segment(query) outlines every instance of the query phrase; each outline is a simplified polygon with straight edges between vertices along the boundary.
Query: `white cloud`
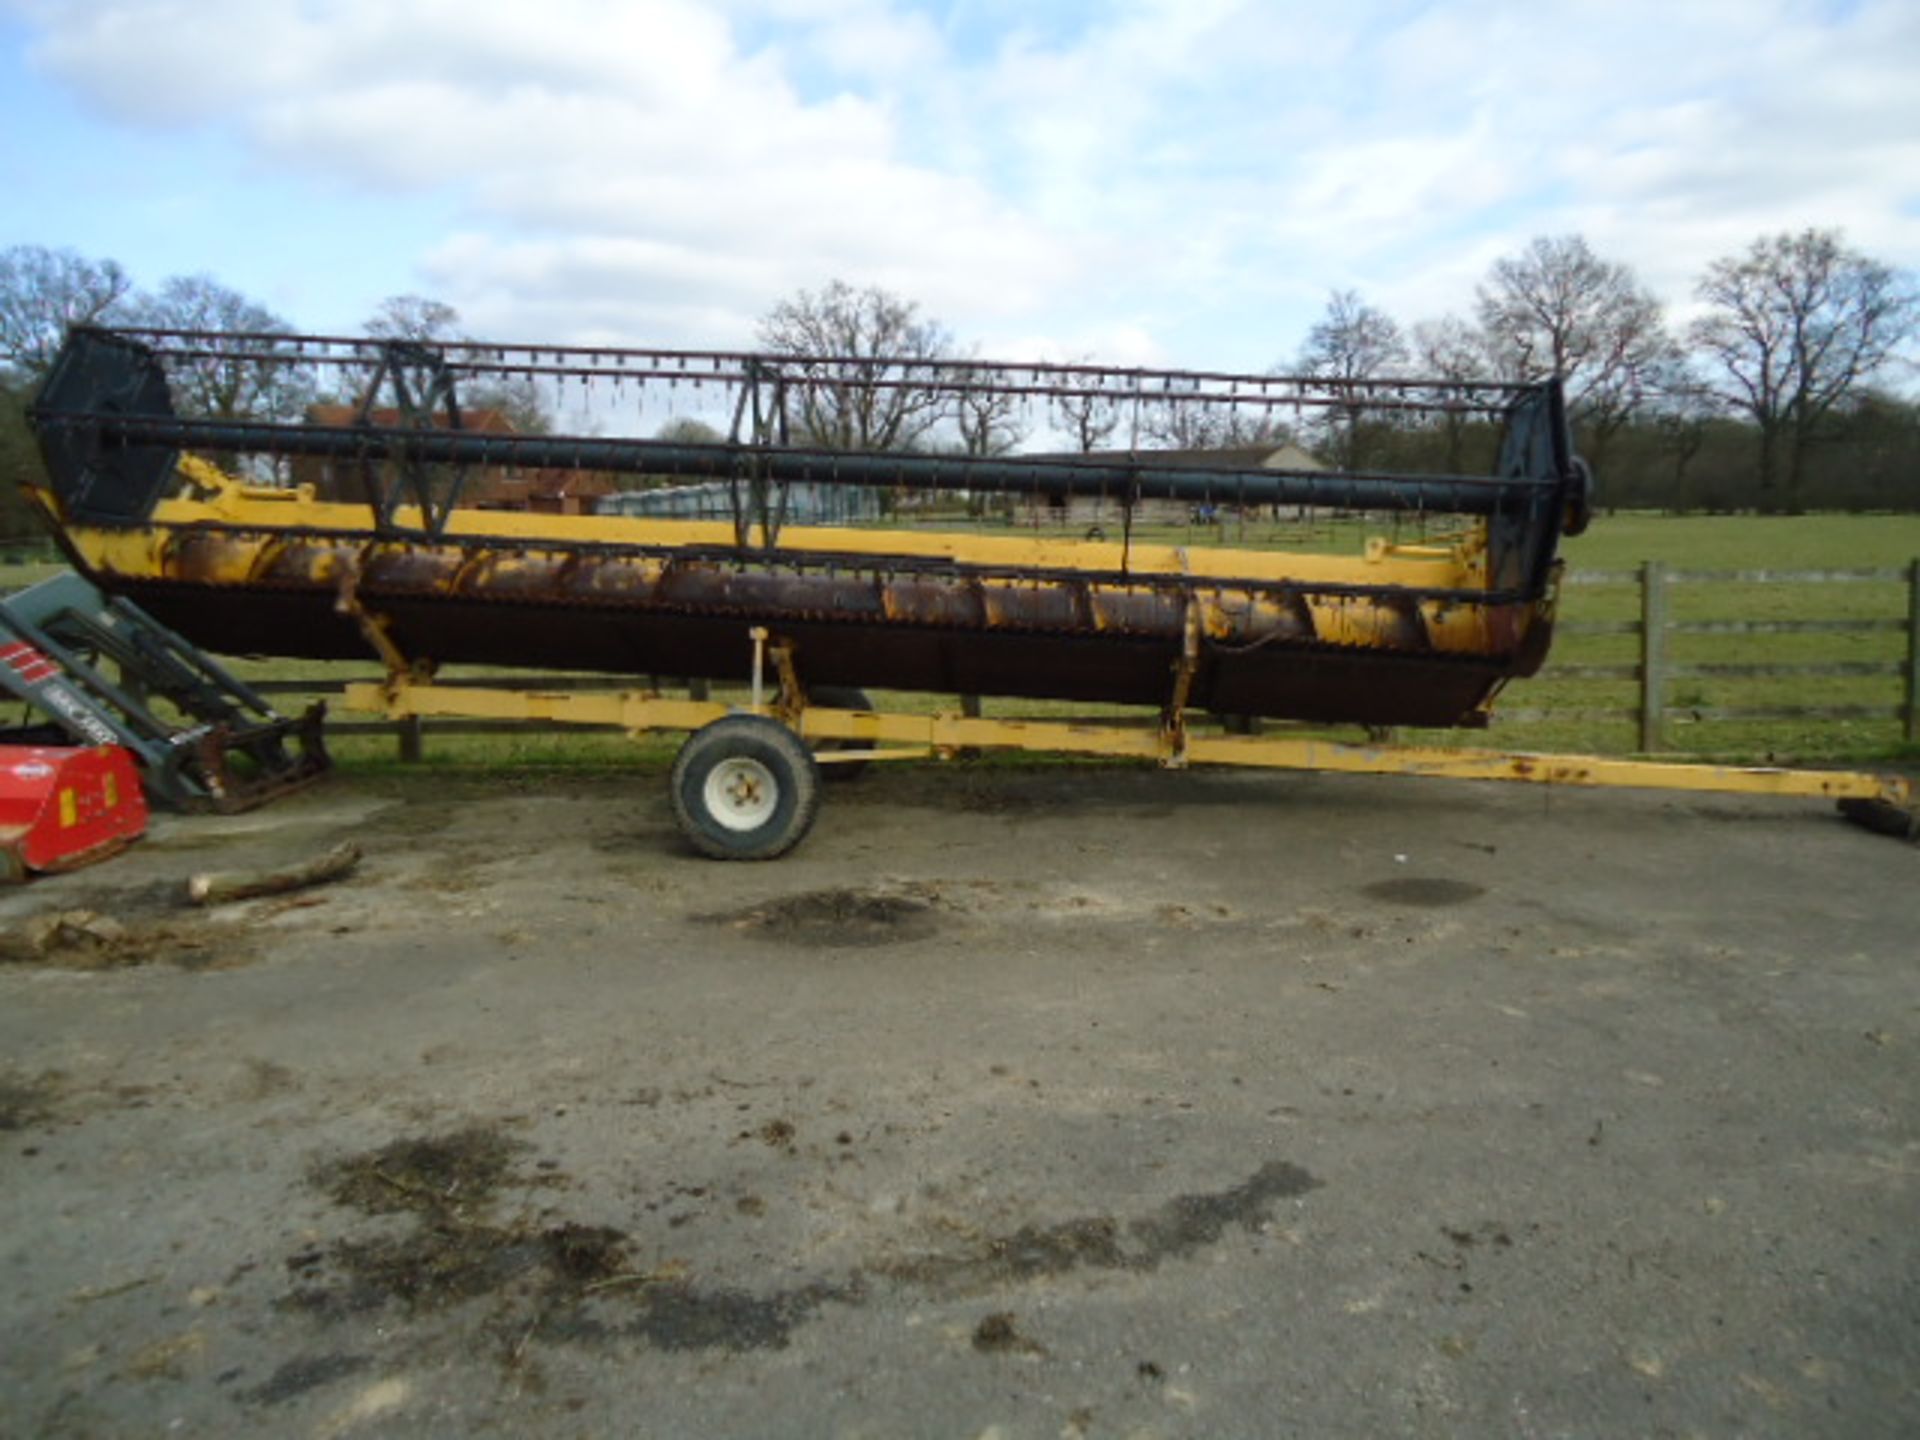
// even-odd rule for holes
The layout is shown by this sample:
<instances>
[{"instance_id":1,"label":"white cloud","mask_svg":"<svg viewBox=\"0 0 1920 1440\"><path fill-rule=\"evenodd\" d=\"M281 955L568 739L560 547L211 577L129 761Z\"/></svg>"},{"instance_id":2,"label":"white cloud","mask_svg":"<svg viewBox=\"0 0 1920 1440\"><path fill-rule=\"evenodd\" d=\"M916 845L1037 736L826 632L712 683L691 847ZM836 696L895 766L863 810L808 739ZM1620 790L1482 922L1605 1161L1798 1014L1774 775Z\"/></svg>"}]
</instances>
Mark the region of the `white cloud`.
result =
<instances>
[{"instance_id":1,"label":"white cloud","mask_svg":"<svg viewBox=\"0 0 1920 1440\"><path fill-rule=\"evenodd\" d=\"M1358 4L1339 14L1240 0L1137 0L1072 12L984 0L942 7L867 0L12 0L33 30L35 63L123 123L149 130L212 128L237 137L276 171L378 191L400 207L428 196L459 219L416 263L422 278L483 326L523 336L739 343L774 298L837 276L902 290L961 333L1211 365L1258 366L1291 352L1332 288L1356 287L1406 320L1467 308L1489 261L1539 234L1580 231L1680 306L1705 262L1788 225L1842 225L1853 241L1901 265L1920 262L1920 8L1899 0L1838 8L1795 0L1509 4L1499 0Z\"/></svg>"}]
</instances>

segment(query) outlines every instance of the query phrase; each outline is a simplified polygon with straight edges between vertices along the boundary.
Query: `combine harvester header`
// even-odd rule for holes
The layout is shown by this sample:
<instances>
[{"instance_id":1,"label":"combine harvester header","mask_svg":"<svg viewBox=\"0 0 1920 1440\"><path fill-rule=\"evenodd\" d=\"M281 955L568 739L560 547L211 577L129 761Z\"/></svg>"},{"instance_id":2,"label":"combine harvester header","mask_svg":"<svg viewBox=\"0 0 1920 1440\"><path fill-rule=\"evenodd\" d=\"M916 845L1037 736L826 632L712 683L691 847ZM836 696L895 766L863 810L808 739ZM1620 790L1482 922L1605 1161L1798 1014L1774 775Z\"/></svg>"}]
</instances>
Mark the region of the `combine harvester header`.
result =
<instances>
[{"instance_id":1,"label":"combine harvester header","mask_svg":"<svg viewBox=\"0 0 1920 1440\"><path fill-rule=\"evenodd\" d=\"M1572 450L1560 385L1397 379L1359 381L963 360L383 341L337 337L75 329L32 408L52 486L35 497L78 569L212 651L336 659L380 653L388 682L349 691L348 702L400 715L524 716L695 732L674 768L674 804L693 844L710 854L756 858L781 853L805 835L817 803L817 766L994 745L1201 762L1810 794L1893 805L1907 798L1902 781L1201 733L1198 713L1371 727L1484 725L1498 689L1544 662L1556 603L1558 539L1586 525L1592 480ZM880 412L1023 418L1029 424L1097 406L1123 448L1077 455L984 455L828 447L832 419ZM1489 474L1322 466L1278 445L1171 451L1150 449L1149 432L1273 433L1301 420L1323 424L1345 451L1437 424L1493 436ZM529 473L695 482L724 499L715 518L549 514L480 507L487 486ZM626 423L697 394L729 430L712 442L513 432L475 402L506 383L603 405ZM432 684L435 667L452 663L753 681L747 706L672 700L651 691L545 694ZM876 713L853 687L1153 706L1147 727ZM179 413L177 379L224 368L268 389L349 397L324 423ZM800 500L821 493L868 496L873 522L824 524ZM267 460L292 471L293 484L246 483L233 474ZM982 513L1031 523L982 526Z\"/></svg>"}]
</instances>

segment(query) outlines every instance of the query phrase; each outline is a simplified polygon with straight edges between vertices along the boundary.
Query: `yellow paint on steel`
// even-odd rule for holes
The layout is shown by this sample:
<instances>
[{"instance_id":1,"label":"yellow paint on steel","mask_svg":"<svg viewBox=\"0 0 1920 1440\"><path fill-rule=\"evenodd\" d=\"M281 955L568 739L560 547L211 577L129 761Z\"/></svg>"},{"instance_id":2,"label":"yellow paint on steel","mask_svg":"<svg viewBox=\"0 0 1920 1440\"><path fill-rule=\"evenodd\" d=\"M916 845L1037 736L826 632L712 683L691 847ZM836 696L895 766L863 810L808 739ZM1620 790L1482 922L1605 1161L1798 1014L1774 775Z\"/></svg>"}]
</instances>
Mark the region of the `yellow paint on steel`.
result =
<instances>
[{"instance_id":1,"label":"yellow paint on steel","mask_svg":"<svg viewBox=\"0 0 1920 1440\"><path fill-rule=\"evenodd\" d=\"M1347 773L1413 775L1441 778L1506 781L1553 785L1832 798L1880 799L1903 804L1911 797L1911 787L1903 778L1856 772L1837 772L1649 761L1591 756L1533 754L1433 747L1352 745L1311 739L1275 739L1229 736L1190 736L1186 752L1189 763L1235 765Z\"/></svg>"},{"instance_id":2,"label":"yellow paint on steel","mask_svg":"<svg viewBox=\"0 0 1920 1440\"><path fill-rule=\"evenodd\" d=\"M1475 524L1451 543L1396 546L1376 537L1357 555L1345 556L1204 546L1106 542L1074 538L868 528L787 525L780 532L780 546L786 551L943 559L978 567L1163 575L1207 579L1391 585L1420 589L1474 588L1484 585L1484 526ZM179 463L184 490L156 505L150 525L129 530L60 525L88 559L106 570L140 576L154 575L169 531L212 523L242 531L296 528L348 533L369 530L366 505L318 500L311 486L273 488L244 484L197 457L185 455ZM668 548L731 546L736 538L731 522L603 515L577 516L457 508L450 516L446 534L457 541L497 541L510 546L624 545ZM395 513L398 525L419 527L418 511L404 505ZM245 583L247 568L236 565L233 583Z\"/></svg>"},{"instance_id":3,"label":"yellow paint on steel","mask_svg":"<svg viewBox=\"0 0 1920 1440\"><path fill-rule=\"evenodd\" d=\"M991 626L996 597L1032 589L1034 572L1090 576L1087 625L1103 630L1125 611L1105 599L1176 577L1191 585L1205 633L1218 641L1288 628L1288 606L1300 606L1318 643L1340 647L1481 655L1503 653L1521 633L1552 621L1554 595L1523 609L1427 598L1417 602L1418 620L1382 588L1476 591L1488 586L1484 525L1475 523L1443 544L1395 545L1375 536L1359 555L1115 543L1056 537L789 525L781 531L781 553L941 559L986 570L993 577L977 581ZM87 566L104 574L142 580L178 578L180 542L213 531L222 543L193 549L195 582L246 588L272 572L278 585L295 575L310 586L335 587L351 568L373 568L383 559L443 552L431 590L511 591L514 577L552 568L554 556L577 544L648 547L661 553L622 561L627 582L640 588L660 582L675 549L731 546L735 533L727 522L456 509L448 524L449 544L374 537L364 505L317 500L310 485L283 489L244 484L195 456L181 459L182 491L157 505L151 524L127 529L66 524L51 494L35 496ZM1371 594L1284 596L1241 588L1265 582L1366 586ZM347 548L325 544L310 547L294 569L280 573L290 548L311 533L365 536ZM403 506L399 523L416 524L418 516Z\"/></svg>"},{"instance_id":4,"label":"yellow paint on steel","mask_svg":"<svg viewBox=\"0 0 1920 1440\"><path fill-rule=\"evenodd\" d=\"M907 758L989 748L1243 767L1616 788L1910 802L1913 788L1902 778L1869 774L1658 762L1576 755L1548 755L1396 745L1357 745L1302 738L1187 734L1178 743L1163 730L1140 727L847 710L807 707L795 727L803 739L861 741L884 758ZM751 707L669 699L647 691L613 692L512 691L403 682L348 686L344 706L404 719L411 716L538 720L621 727L635 734L656 730L690 730ZM839 759L864 758L849 751Z\"/></svg>"}]
</instances>

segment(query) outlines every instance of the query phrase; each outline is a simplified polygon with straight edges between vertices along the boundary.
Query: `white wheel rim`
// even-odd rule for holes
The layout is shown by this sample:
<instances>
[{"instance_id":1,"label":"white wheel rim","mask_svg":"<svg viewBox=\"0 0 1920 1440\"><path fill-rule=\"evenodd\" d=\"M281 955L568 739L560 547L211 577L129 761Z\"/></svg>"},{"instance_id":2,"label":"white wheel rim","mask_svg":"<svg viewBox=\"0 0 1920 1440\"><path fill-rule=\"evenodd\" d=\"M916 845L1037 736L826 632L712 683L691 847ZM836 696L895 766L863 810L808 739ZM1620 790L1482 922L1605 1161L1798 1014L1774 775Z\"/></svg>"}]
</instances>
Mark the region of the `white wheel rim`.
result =
<instances>
[{"instance_id":1,"label":"white wheel rim","mask_svg":"<svg viewBox=\"0 0 1920 1440\"><path fill-rule=\"evenodd\" d=\"M745 757L730 757L720 762L709 772L704 785L704 799L707 811L719 825L730 831L748 832L759 828L768 822L779 802L779 784L769 768L757 760Z\"/></svg>"}]
</instances>

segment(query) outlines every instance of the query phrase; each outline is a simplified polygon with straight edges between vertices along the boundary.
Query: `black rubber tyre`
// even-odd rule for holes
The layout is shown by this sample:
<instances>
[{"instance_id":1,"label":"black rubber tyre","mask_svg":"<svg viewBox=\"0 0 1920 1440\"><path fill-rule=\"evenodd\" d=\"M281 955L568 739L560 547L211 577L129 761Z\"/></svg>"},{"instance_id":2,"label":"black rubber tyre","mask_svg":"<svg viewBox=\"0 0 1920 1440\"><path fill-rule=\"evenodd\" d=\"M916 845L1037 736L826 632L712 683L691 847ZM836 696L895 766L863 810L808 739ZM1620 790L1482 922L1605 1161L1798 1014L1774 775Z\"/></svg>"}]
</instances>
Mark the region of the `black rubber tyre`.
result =
<instances>
[{"instance_id":1,"label":"black rubber tyre","mask_svg":"<svg viewBox=\"0 0 1920 1440\"><path fill-rule=\"evenodd\" d=\"M809 833L819 807L820 772L804 743L783 724L762 716L732 715L710 723L690 736L681 749L670 772L670 793L677 822L694 849L711 858L733 860L770 860L788 852Z\"/></svg>"},{"instance_id":2,"label":"black rubber tyre","mask_svg":"<svg viewBox=\"0 0 1920 1440\"><path fill-rule=\"evenodd\" d=\"M824 708L866 711L873 709L867 693L857 687L816 687L809 692L809 701ZM871 762L865 761L830 762L819 767L821 777L830 783L843 783L857 778L868 770ZM815 752L848 748L868 748L858 742L839 740L828 740L815 743Z\"/></svg>"}]
</instances>

